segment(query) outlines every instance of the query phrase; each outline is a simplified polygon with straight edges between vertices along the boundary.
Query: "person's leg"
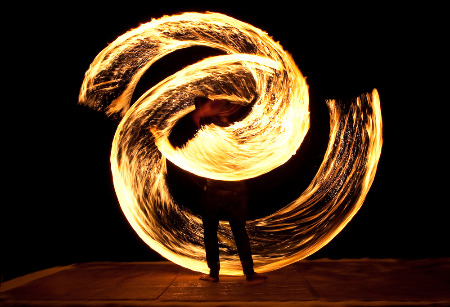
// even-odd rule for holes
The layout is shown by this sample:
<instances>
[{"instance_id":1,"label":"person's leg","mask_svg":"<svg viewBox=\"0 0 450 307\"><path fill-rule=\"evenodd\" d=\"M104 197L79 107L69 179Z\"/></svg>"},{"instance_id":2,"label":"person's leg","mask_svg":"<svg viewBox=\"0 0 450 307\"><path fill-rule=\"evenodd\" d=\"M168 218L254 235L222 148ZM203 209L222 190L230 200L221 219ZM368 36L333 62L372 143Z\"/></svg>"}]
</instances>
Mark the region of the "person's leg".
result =
<instances>
[{"instance_id":1,"label":"person's leg","mask_svg":"<svg viewBox=\"0 0 450 307\"><path fill-rule=\"evenodd\" d=\"M202 220L203 220L204 234L204 245L205 247L207 264L210 270L210 274L209 275L213 278L218 278L219 274L220 267L219 256L219 251L217 233L218 229L219 221L218 219L207 215L203 215Z\"/></svg>"},{"instance_id":2,"label":"person's leg","mask_svg":"<svg viewBox=\"0 0 450 307\"><path fill-rule=\"evenodd\" d=\"M256 282L263 281L268 278L264 275L255 272L253 268L254 264L253 263L252 255L249 238L247 232L246 228L247 204L245 199L241 202L237 202L237 206L234 206L232 216L230 220L230 226L235 240L244 274L245 274L247 281Z\"/></svg>"},{"instance_id":3,"label":"person's leg","mask_svg":"<svg viewBox=\"0 0 450 307\"><path fill-rule=\"evenodd\" d=\"M234 218L230 220L230 225L234 238L243 270L245 275L250 275L254 273L253 267L253 263L250 244L249 240L245 226L245 220L238 220Z\"/></svg>"}]
</instances>

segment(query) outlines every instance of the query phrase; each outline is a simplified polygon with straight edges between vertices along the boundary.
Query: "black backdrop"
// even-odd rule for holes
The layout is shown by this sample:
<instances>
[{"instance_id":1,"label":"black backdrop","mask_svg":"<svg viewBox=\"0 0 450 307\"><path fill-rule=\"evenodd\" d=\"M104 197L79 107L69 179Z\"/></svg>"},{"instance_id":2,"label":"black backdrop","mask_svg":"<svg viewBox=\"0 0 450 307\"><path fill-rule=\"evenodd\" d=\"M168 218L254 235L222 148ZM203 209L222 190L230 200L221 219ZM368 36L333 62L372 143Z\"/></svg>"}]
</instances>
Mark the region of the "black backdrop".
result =
<instances>
[{"instance_id":1,"label":"black backdrop","mask_svg":"<svg viewBox=\"0 0 450 307\"><path fill-rule=\"evenodd\" d=\"M322 159L327 140L328 120L325 98L347 99L377 87L380 94L384 128L384 144L378 170L372 187L360 211L339 235L311 258L399 257L403 258L448 257L445 189L446 178L444 124L446 98L443 94L441 45L444 39L439 23L439 8L383 7L368 3L362 6L314 6L301 2L291 5L275 2L271 8L264 2L254 8L231 2L201 5L169 3L141 4L129 2L121 4L65 4L61 7L37 5L13 9L4 35L6 54L3 59L4 87L3 145L5 174L1 217L2 259L2 279L6 280L43 268L86 261L150 261L163 259L139 239L122 214L114 192L109 164L110 147L117 122L77 104L78 92L85 72L96 55L119 35L153 18L189 11L218 11L249 23L266 31L290 53L307 79L310 91L311 129L303 149L283 168L276 173L254 182L254 191L272 189L272 195L261 197L253 191L254 200L265 200L259 208L253 208L254 215L265 214L289 198L292 191L309 183ZM163 61L144 81L144 88L197 57L198 53L186 51L185 55ZM171 183L177 197L183 198L182 172L171 166L169 174L178 174Z\"/></svg>"}]
</instances>

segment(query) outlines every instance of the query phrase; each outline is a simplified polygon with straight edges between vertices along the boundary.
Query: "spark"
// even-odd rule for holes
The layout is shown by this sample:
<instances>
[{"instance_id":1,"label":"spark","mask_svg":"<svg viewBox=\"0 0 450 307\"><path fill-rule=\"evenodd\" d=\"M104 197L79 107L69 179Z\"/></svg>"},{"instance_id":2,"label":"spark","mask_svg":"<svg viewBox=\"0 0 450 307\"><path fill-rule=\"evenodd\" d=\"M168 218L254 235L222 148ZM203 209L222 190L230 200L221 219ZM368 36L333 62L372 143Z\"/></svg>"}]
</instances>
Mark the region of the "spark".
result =
<instances>
[{"instance_id":1,"label":"spark","mask_svg":"<svg viewBox=\"0 0 450 307\"><path fill-rule=\"evenodd\" d=\"M166 158L183 169L200 176L215 179L232 181L253 178L273 170L290 159L299 148L309 128L309 99L306 81L290 55L266 33L248 24L219 13L186 13L153 20L122 35L99 53L86 73L79 96L80 102L110 115L117 114L122 117L114 138L110 157L114 186L123 212L138 235L153 249L168 259L184 267L197 271L208 272L203 245L202 219L188 210L182 210L171 195L166 182ZM309 256L325 245L340 232L360 208L373 181L382 148L382 123L378 91L374 89L372 93L363 94L344 109L335 99L327 101L330 117L329 144L320 168L310 184L296 200L269 216L249 221L247 225L256 271L265 272L277 269ZM225 99L244 105L251 105L251 111L244 119L226 127L211 125L204 127L182 148L174 148L167 139L176 123L194 109L194 97L203 96L213 99ZM206 46L222 50L226 55L210 57L184 68L155 85L132 104L131 97L140 78L151 65L169 53L192 46ZM219 235L221 250L221 273L232 275L243 274L228 222L220 222Z\"/></svg>"}]
</instances>

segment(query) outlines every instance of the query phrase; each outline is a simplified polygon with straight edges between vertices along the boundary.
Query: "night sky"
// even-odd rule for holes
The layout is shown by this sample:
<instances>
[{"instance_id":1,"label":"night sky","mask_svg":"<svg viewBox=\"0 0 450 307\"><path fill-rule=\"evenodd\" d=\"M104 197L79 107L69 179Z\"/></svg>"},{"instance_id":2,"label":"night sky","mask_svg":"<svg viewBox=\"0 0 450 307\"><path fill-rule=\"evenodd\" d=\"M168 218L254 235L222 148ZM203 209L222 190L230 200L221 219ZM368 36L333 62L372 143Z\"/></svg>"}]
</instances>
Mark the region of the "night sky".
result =
<instances>
[{"instance_id":1,"label":"night sky","mask_svg":"<svg viewBox=\"0 0 450 307\"><path fill-rule=\"evenodd\" d=\"M449 203L446 199L447 170L444 120L448 98L443 95L443 38L438 16L442 8L406 7L402 8L380 7L374 4L346 7L325 7L300 4L288 6L275 1L275 8L262 4L256 8L244 7L232 2L210 5L164 3L159 5L134 5L129 1L122 6L112 5L64 4L64 8L38 5L12 11L11 24L4 29L7 53L3 62L6 79L3 124L5 182L1 204L2 276L4 280L49 267L92 261L151 261L164 259L142 242L129 225L122 213L115 195L109 163L111 142L118 122L90 109L77 105L78 94L85 72L96 55L118 36L154 18L189 11L217 11L246 22L266 31L292 55L302 73L307 77L310 93L311 126L307 141L296 156L278 171L253 181L252 200L263 200L264 206L251 208L253 216L261 216L272 211L289 199L291 193L300 194L312 178L321 162L328 140L328 117L325 100L331 98L348 99L375 88L379 90L383 120L384 145L375 180L363 206L346 228L326 246L309 258L404 258L449 257L447 216L445 210ZM195 50L161 61L137 88L142 91L207 52L203 50ZM176 197L182 198L188 187L179 182L187 175L172 165L169 170L170 181ZM264 198L255 191L266 190Z\"/></svg>"}]
</instances>

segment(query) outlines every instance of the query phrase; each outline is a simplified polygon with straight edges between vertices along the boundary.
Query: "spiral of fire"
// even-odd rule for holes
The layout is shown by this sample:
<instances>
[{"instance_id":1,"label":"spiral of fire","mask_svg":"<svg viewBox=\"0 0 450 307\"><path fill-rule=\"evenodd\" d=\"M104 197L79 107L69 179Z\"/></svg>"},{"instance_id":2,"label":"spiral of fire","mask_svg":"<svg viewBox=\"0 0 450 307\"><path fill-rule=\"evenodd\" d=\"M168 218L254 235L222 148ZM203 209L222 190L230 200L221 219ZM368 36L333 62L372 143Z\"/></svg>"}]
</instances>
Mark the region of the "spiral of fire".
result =
<instances>
[{"instance_id":1,"label":"spiral of fire","mask_svg":"<svg viewBox=\"0 0 450 307\"><path fill-rule=\"evenodd\" d=\"M78 101L95 109L122 116L112 144L111 163L114 185L122 210L137 234L153 249L171 261L193 270L207 272L201 218L188 210L183 210L171 195L167 185L166 159L185 170L202 177L232 181L251 178L264 174L288 161L300 146L309 128L309 100L306 82L290 55L264 32L248 24L219 13L185 13L180 15L163 17L145 24L122 35L98 54L86 73ZM269 216L249 221L247 225L256 271L265 272L285 266L308 256L321 248L340 232L360 208L373 181L382 148L382 122L378 92L374 90L355 99L348 105L338 103L334 100L327 101L330 118L329 144L318 172L310 184L297 199ZM251 111L245 118L225 128L212 124L201 128L183 148L174 148L168 139L174 125L184 116L195 109L194 99L200 95L212 99L222 98L244 105L252 104ZM131 98L138 81L151 65L166 55L176 50L198 45L211 47L223 51L224 55L210 57L184 68L155 85L132 104ZM219 228L221 274L241 275L241 267L229 224L221 221Z\"/></svg>"}]
</instances>

